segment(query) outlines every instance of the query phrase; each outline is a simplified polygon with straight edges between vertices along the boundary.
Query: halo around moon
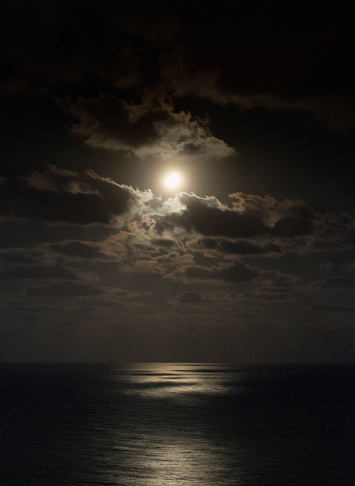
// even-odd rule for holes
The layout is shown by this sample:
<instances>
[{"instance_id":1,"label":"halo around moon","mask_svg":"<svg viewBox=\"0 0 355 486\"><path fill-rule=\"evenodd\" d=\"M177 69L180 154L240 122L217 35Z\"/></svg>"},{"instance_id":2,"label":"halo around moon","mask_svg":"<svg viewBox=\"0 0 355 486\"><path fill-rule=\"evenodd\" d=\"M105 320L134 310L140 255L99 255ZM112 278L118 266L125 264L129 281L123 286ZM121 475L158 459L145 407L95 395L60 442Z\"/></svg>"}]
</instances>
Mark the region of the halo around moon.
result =
<instances>
[{"instance_id":1,"label":"halo around moon","mask_svg":"<svg viewBox=\"0 0 355 486\"><path fill-rule=\"evenodd\" d=\"M163 177L162 182L165 189L175 191L179 190L181 187L183 182L183 178L180 172L176 171L171 171L173 172L166 173Z\"/></svg>"}]
</instances>

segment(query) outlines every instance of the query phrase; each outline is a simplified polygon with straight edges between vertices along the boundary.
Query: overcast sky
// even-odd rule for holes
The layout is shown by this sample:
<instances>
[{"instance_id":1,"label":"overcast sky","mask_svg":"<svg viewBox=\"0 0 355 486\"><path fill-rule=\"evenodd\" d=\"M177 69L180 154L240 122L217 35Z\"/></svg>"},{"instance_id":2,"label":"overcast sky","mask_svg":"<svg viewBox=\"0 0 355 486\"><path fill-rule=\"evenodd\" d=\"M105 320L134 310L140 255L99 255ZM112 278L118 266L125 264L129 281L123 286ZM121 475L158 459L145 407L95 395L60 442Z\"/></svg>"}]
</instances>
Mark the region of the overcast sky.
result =
<instances>
[{"instance_id":1,"label":"overcast sky","mask_svg":"<svg viewBox=\"0 0 355 486\"><path fill-rule=\"evenodd\" d=\"M3 8L0 20L0 107L1 131L0 216L0 361L82 361L315 362L354 361L355 336L355 236L354 146L355 124L354 28L355 8L351 2L195 1L12 1ZM163 178L173 170L182 176L181 186L166 188Z\"/></svg>"}]
</instances>

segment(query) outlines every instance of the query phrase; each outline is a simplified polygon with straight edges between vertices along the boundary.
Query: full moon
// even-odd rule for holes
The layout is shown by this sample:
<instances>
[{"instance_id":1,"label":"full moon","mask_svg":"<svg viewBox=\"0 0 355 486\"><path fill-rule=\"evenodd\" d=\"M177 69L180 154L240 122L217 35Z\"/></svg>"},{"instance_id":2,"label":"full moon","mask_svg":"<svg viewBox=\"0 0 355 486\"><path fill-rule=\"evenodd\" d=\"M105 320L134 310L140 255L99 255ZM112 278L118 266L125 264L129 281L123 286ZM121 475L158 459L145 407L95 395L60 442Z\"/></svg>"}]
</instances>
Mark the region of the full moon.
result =
<instances>
[{"instance_id":1,"label":"full moon","mask_svg":"<svg viewBox=\"0 0 355 486\"><path fill-rule=\"evenodd\" d=\"M178 172L170 172L163 177L163 185L168 189L172 190L176 190L180 188L183 180L182 175Z\"/></svg>"}]
</instances>

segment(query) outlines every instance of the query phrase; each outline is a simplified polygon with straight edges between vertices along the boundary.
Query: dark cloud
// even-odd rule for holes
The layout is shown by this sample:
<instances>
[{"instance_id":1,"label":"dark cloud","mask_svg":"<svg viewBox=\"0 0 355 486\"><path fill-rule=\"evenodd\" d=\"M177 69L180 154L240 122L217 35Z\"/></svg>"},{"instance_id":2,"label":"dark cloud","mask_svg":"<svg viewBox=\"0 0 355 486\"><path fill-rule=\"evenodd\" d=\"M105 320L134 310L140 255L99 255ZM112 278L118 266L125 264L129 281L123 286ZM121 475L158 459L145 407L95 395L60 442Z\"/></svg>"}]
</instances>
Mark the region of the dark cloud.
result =
<instances>
[{"instance_id":1,"label":"dark cloud","mask_svg":"<svg viewBox=\"0 0 355 486\"><path fill-rule=\"evenodd\" d=\"M308 235L314 232L313 221L314 217L308 213L303 215L294 217L292 216L288 216L281 218L275 222L273 229L272 234L282 237L293 238L299 236Z\"/></svg>"},{"instance_id":2,"label":"dark cloud","mask_svg":"<svg viewBox=\"0 0 355 486\"><path fill-rule=\"evenodd\" d=\"M201 302L202 293L201 295L199 292L190 291L186 291L178 297L179 302L184 303L190 304L191 303L197 303Z\"/></svg>"},{"instance_id":3,"label":"dark cloud","mask_svg":"<svg viewBox=\"0 0 355 486\"><path fill-rule=\"evenodd\" d=\"M113 86L134 86L145 78L144 65L142 65L142 53L136 52L132 43L133 38L119 25L127 15L124 3L119 6L105 2L99 6L90 1L83 6L79 1L67 2L54 1L50 5L40 0L30 7L25 1L16 0L5 5L0 23L2 37L1 52L4 75L3 89L13 90L15 89L40 90L45 92L51 89L63 90L96 82L108 83Z\"/></svg>"},{"instance_id":4,"label":"dark cloud","mask_svg":"<svg viewBox=\"0 0 355 486\"><path fill-rule=\"evenodd\" d=\"M76 270L69 269L58 264L54 265L36 265L32 266L26 265L15 265L11 267L4 269L0 270L0 278L5 279L58 279L62 280L71 279L77 279L78 277Z\"/></svg>"},{"instance_id":5,"label":"dark cloud","mask_svg":"<svg viewBox=\"0 0 355 486\"><path fill-rule=\"evenodd\" d=\"M100 248L97 244L90 242L70 240L59 243L49 245L49 248L53 251L59 254L69 258L76 258L88 260L92 260L105 259L106 255L102 252Z\"/></svg>"},{"instance_id":6,"label":"dark cloud","mask_svg":"<svg viewBox=\"0 0 355 486\"><path fill-rule=\"evenodd\" d=\"M345 277L329 277L319 282L319 285L324 288L355 288L355 278Z\"/></svg>"},{"instance_id":7,"label":"dark cloud","mask_svg":"<svg viewBox=\"0 0 355 486\"><path fill-rule=\"evenodd\" d=\"M218 267L214 267L208 268L200 266L187 266L184 273L190 278L202 280L221 280L227 282L247 282L252 280L258 276L258 271L238 261L231 264L222 264Z\"/></svg>"},{"instance_id":8,"label":"dark cloud","mask_svg":"<svg viewBox=\"0 0 355 486\"><path fill-rule=\"evenodd\" d=\"M330 312L333 313L354 312L355 312L355 305L347 303L343 304L335 303L315 303L310 306L310 310L314 311L318 311L326 313Z\"/></svg>"},{"instance_id":9,"label":"dark cloud","mask_svg":"<svg viewBox=\"0 0 355 486\"><path fill-rule=\"evenodd\" d=\"M157 230L163 230L165 224L167 228L176 225L184 227L188 231L195 230L203 235L212 236L223 236L238 237L253 236L266 233L267 228L262 219L261 211L247 210L242 213L233 210L223 206L214 198L201 198L191 195L183 195L181 198L182 203L186 205L186 209L179 213L174 213L167 215L163 221L161 218L157 224Z\"/></svg>"},{"instance_id":10,"label":"dark cloud","mask_svg":"<svg viewBox=\"0 0 355 486\"><path fill-rule=\"evenodd\" d=\"M354 75L348 62L354 45L354 34L350 20L354 14L353 6L343 4L335 10L331 3L323 4L321 9L315 4L299 4L295 7L287 3L276 2L271 5L264 2L253 2L248 5L223 1L217 10L210 2L203 10L203 21L200 17L201 9L192 9L189 16L182 17L183 5L180 10L185 34L164 69L177 94L197 94L221 103L232 102L246 109L261 107L273 110L308 110L319 119L336 128L354 126Z\"/></svg>"},{"instance_id":11,"label":"dark cloud","mask_svg":"<svg viewBox=\"0 0 355 486\"><path fill-rule=\"evenodd\" d=\"M227 254L248 255L258 255L269 253L278 253L282 252L281 247L273 243L271 243L264 245L260 245L247 240L242 239L234 240L230 240L222 238L213 238L210 237L206 238L201 238L197 241L196 246L209 250L216 250L223 253Z\"/></svg>"},{"instance_id":12,"label":"dark cloud","mask_svg":"<svg viewBox=\"0 0 355 486\"><path fill-rule=\"evenodd\" d=\"M176 244L176 242L172 240L163 238L154 238L153 240L152 238L151 244L160 247L164 248L169 249L175 246Z\"/></svg>"},{"instance_id":13,"label":"dark cloud","mask_svg":"<svg viewBox=\"0 0 355 486\"><path fill-rule=\"evenodd\" d=\"M30 265L36 263L37 263L39 254L33 251L28 251L21 248L15 249L16 248L8 250L0 250L0 256L5 261L11 264L17 264L22 265L26 264Z\"/></svg>"},{"instance_id":14,"label":"dark cloud","mask_svg":"<svg viewBox=\"0 0 355 486\"><path fill-rule=\"evenodd\" d=\"M224 0L216 6L213 2L194 1L194 6L186 2L150 2L148 7L145 1L95 4L89 1L84 6L78 2L37 2L35 8L22 1L7 2L0 25L3 40L0 54L3 76L2 90L14 91L20 89L80 93L96 91L98 86L103 90L129 90L143 94L148 87L159 93L207 97L218 103L233 103L245 109L265 108L271 110L304 110L339 130L354 125L354 76L351 63L354 41L353 18L355 14L353 4L343 2L335 9L331 2L318 5L257 2L245 4ZM82 120L81 131L93 139L100 134L102 143L111 145L104 126L88 134L88 117ZM137 140L154 140L156 132L148 122L145 135L138 127ZM122 122L122 103L116 101L118 124ZM122 143L131 136L124 127L118 140Z\"/></svg>"},{"instance_id":15,"label":"dark cloud","mask_svg":"<svg viewBox=\"0 0 355 486\"><path fill-rule=\"evenodd\" d=\"M1 216L38 220L53 223L68 223L86 225L96 223L108 224L113 222L114 218L128 211L129 205L135 198L133 190L125 186L121 186L110 180L102 178L93 172L88 170L82 177L73 172L51 166L45 173L33 172L30 177L16 178L2 181L0 188Z\"/></svg>"},{"instance_id":16,"label":"dark cloud","mask_svg":"<svg viewBox=\"0 0 355 486\"><path fill-rule=\"evenodd\" d=\"M101 147L111 150L130 150L141 147L153 145L160 137L154 122L164 121L163 112L157 114L155 118L150 116L149 109L143 105L132 105L107 93L101 95L96 99L90 99L80 98L75 102L67 100L63 107L80 121L73 128L73 133L79 134L86 139L86 143L94 147Z\"/></svg>"},{"instance_id":17,"label":"dark cloud","mask_svg":"<svg viewBox=\"0 0 355 486\"><path fill-rule=\"evenodd\" d=\"M31 297L47 296L60 297L70 297L91 296L95 296L100 294L103 292L100 288L87 285L81 283L71 282L59 282L53 284L37 287L28 287L26 290L27 295Z\"/></svg>"},{"instance_id":18,"label":"dark cloud","mask_svg":"<svg viewBox=\"0 0 355 486\"><path fill-rule=\"evenodd\" d=\"M258 284L252 292L254 299L261 299L263 298L270 301L279 301L283 300L293 304L297 299L298 301L297 294L303 289L303 280L291 274L286 274L276 270L270 271L259 269L259 275Z\"/></svg>"},{"instance_id":19,"label":"dark cloud","mask_svg":"<svg viewBox=\"0 0 355 486\"><path fill-rule=\"evenodd\" d=\"M231 154L235 151L223 141L218 139L212 135L206 122L198 121L188 113L175 111L171 100L165 99L160 96L143 98L141 104L130 103L107 93L103 93L96 99L79 98L75 101L67 99L64 103L60 103L66 111L72 114L79 121L72 127L72 132L82 137L89 146L96 148L100 147L110 151L124 151L143 158L150 156L161 157L192 156L223 157Z\"/></svg>"},{"instance_id":20,"label":"dark cloud","mask_svg":"<svg viewBox=\"0 0 355 486\"><path fill-rule=\"evenodd\" d=\"M277 237L293 238L297 236L309 235L315 231L315 212L302 201L277 201L270 197L263 198L255 196L239 195L231 195L232 201L231 205L224 205L212 196L203 198L186 194L180 196L180 201L186 208L179 212L173 212L165 217L157 219L156 227L158 231L162 231L175 225L184 227L188 231L194 230L206 236L223 236L233 238L255 237L262 235L267 235ZM230 244L230 251L234 253L234 248ZM229 244L224 241L225 249Z\"/></svg>"}]
</instances>

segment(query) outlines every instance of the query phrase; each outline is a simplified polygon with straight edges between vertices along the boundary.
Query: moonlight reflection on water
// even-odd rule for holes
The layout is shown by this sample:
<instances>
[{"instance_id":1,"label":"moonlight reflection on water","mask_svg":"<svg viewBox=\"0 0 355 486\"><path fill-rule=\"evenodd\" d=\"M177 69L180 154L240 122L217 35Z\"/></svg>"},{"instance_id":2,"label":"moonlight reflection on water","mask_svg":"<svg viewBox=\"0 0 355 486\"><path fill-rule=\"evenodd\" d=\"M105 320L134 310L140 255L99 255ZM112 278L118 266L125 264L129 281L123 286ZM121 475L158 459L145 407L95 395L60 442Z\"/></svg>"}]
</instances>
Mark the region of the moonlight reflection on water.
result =
<instances>
[{"instance_id":1,"label":"moonlight reflection on water","mask_svg":"<svg viewBox=\"0 0 355 486\"><path fill-rule=\"evenodd\" d=\"M355 478L353 468L353 448L354 428L350 420L355 405L354 386L355 369L352 365L286 366L246 366L178 364L93 365L5 364L0 366L0 388L1 404L0 425L2 432L0 474L0 484L66 485L157 486L263 486L270 483L279 486L353 486Z\"/></svg>"}]
</instances>

